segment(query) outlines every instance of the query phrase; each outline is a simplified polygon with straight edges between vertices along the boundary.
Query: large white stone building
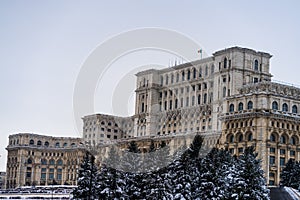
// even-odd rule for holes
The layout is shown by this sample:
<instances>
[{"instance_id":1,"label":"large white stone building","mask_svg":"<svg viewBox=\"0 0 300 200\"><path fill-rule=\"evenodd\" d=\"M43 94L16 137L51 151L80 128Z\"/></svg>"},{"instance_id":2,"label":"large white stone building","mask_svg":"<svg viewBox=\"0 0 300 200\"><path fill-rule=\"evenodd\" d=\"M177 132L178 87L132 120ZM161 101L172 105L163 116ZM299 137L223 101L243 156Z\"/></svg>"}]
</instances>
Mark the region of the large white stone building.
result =
<instances>
[{"instance_id":1,"label":"large white stone building","mask_svg":"<svg viewBox=\"0 0 300 200\"><path fill-rule=\"evenodd\" d=\"M135 115L128 117L124 117L96 114L83 117L83 140L95 148L113 142L120 142L133 139L143 140L151 138L157 139L180 136L197 133L205 135L207 145L217 145L221 148L228 148L233 154L240 154L246 146L254 145L262 162L269 185L278 184L280 171L289 158L300 159L299 132L299 124L300 89L293 87L272 82L270 70L270 54L240 47L233 47L215 52L211 57L159 70L151 69L137 73Z\"/></svg>"}]
</instances>

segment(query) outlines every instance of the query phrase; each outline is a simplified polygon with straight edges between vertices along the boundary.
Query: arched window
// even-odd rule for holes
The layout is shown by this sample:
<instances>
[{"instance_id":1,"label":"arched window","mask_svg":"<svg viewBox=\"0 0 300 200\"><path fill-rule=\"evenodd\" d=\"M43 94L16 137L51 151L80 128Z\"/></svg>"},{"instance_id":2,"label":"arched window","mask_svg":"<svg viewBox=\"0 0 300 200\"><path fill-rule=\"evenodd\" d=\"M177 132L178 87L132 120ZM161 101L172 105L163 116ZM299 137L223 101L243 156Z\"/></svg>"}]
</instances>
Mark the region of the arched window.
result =
<instances>
[{"instance_id":1,"label":"arched window","mask_svg":"<svg viewBox=\"0 0 300 200\"><path fill-rule=\"evenodd\" d=\"M298 106L294 105L292 107L292 113L297 114L297 107Z\"/></svg>"},{"instance_id":2,"label":"arched window","mask_svg":"<svg viewBox=\"0 0 300 200\"><path fill-rule=\"evenodd\" d=\"M287 112L288 112L288 106L285 102L282 106L282 111Z\"/></svg>"},{"instance_id":3,"label":"arched window","mask_svg":"<svg viewBox=\"0 0 300 200\"><path fill-rule=\"evenodd\" d=\"M270 141L272 142L276 142L276 138L274 134L271 134L270 137Z\"/></svg>"},{"instance_id":4,"label":"arched window","mask_svg":"<svg viewBox=\"0 0 300 200\"><path fill-rule=\"evenodd\" d=\"M258 71L259 67L258 64L259 66L258 60L255 60L254 63L254 70Z\"/></svg>"},{"instance_id":5,"label":"arched window","mask_svg":"<svg viewBox=\"0 0 300 200\"><path fill-rule=\"evenodd\" d=\"M60 147L60 143L58 141L55 145L56 148L59 148Z\"/></svg>"},{"instance_id":6,"label":"arched window","mask_svg":"<svg viewBox=\"0 0 300 200\"><path fill-rule=\"evenodd\" d=\"M241 101L238 106L238 111L242 111L243 109L243 103Z\"/></svg>"},{"instance_id":7,"label":"arched window","mask_svg":"<svg viewBox=\"0 0 300 200\"><path fill-rule=\"evenodd\" d=\"M249 101L247 107L248 111L249 110L253 109L253 102L251 101Z\"/></svg>"},{"instance_id":8,"label":"arched window","mask_svg":"<svg viewBox=\"0 0 300 200\"><path fill-rule=\"evenodd\" d=\"M190 70L188 70L187 75L187 80L190 80L190 74L191 76Z\"/></svg>"},{"instance_id":9,"label":"arched window","mask_svg":"<svg viewBox=\"0 0 300 200\"><path fill-rule=\"evenodd\" d=\"M37 143L37 146L41 146L42 144L43 143L39 140Z\"/></svg>"},{"instance_id":10,"label":"arched window","mask_svg":"<svg viewBox=\"0 0 300 200\"><path fill-rule=\"evenodd\" d=\"M63 162L60 158L57 162L57 165L63 165Z\"/></svg>"},{"instance_id":11,"label":"arched window","mask_svg":"<svg viewBox=\"0 0 300 200\"><path fill-rule=\"evenodd\" d=\"M238 138L238 141L241 142L243 141L243 135L241 133Z\"/></svg>"},{"instance_id":12,"label":"arched window","mask_svg":"<svg viewBox=\"0 0 300 200\"><path fill-rule=\"evenodd\" d=\"M223 98L226 97L226 87L223 87Z\"/></svg>"},{"instance_id":13,"label":"arched window","mask_svg":"<svg viewBox=\"0 0 300 200\"><path fill-rule=\"evenodd\" d=\"M67 147L67 143L65 142L63 145L63 147Z\"/></svg>"},{"instance_id":14,"label":"arched window","mask_svg":"<svg viewBox=\"0 0 300 200\"><path fill-rule=\"evenodd\" d=\"M72 142L71 147L76 147L76 145L77 144L73 143Z\"/></svg>"},{"instance_id":15,"label":"arched window","mask_svg":"<svg viewBox=\"0 0 300 200\"><path fill-rule=\"evenodd\" d=\"M101 121L101 125L105 125L105 122L103 121Z\"/></svg>"},{"instance_id":16,"label":"arched window","mask_svg":"<svg viewBox=\"0 0 300 200\"><path fill-rule=\"evenodd\" d=\"M165 80L166 80L165 84L168 85L169 77L170 76L166 75Z\"/></svg>"},{"instance_id":17,"label":"arched window","mask_svg":"<svg viewBox=\"0 0 300 200\"><path fill-rule=\"evenodd\" d=\"M229 108L229 112L234 112L234 105L232 104L230 104Z\"/></svg>"},{"instance_id":18,"label":"arched window","mask_svg":"<svg viewBox=\"0 0 300 200\"><path fill-rule=\"evenodd\" d=\"M229 143L233 143L234 141L234 135L230 135L229 139Z\"/></svg>"},{"instance_id":19,"label":"arched window","mask_svg":"<svg viewBox=\"0 0 300 200\"><path fill-rule=\"evenodd\" d=\"M32 164L32 160L33 159L29 158L28 157L27 164Z\"/></svg>"},{"instance_id":20,"label":"arched window","mask_svg":"<svg viewBox=\"0 0 300 200\"><path fill-rule=\"evenodd\" d=\"M290 140L290 144L295 145L296 145L297 141L294 135Z\"/></svg>"},{"instance_id":21,"label":"arched window","mask_svg":"<svg viewBox=\"0 0 300 200\"><path fill-rule=\"evenodd\" d=\"M41 159L41 164L43 165L47 165L47 160L45 159Z\"/></svg>"},{"instance_id":22,"label":"arched window","mask_svg":"<svg viewBox=\"0 0 300 200\"><path fill-rule=\"evenodd\" d=\"M252 141L253 140L253 136L252 133L249 133L247 137L248 142L249 141Z\"/></svg>"},{"instance_id":23,"label":"arched window","mask_svg":"<svg viewBox=\"0 0 300 200\"><path fill-rule=\"evenodd\" d=\"M227 58L225 56L224 61L224 67L226 70L227 66Z\"/></svg>"},{"instance_id":24,"label":"arched window","mask_svg":"<svg viewBox=\"0 0 300 200\"><path fill-rule=\"evenodd\" d=\"M43 144L47 147L49 146L49 142L47 141Z\"/></svg>"},{"instance_id":25,"label":"arched window","mask_svg":"<svg viewBox=\"0 0 300 200\"><path fill-rule=\"evenodd\" d=\"M286 137L285 136L281 136L280 139L280 143L285 144L286 144Z\"/></svg>"},{"instance_id":26,"label":"arched window","mask_svg":"<svg viewBox=\"0 0 300 200\"><path fill-rule=\"evenodd\" d=\"M274 110L278 110L278 105L277 101L273 101L272 106L273 111Z\"/></svg>"},{"instance_id":27,"label":"arched window","mask_svg":"<svg viewBox=\"0 0 300 200\"><path fill-rule=\"evenodd\" d=\"M29 145L34 145L34 140L32 138L29 143Z\"/></svg>"},{"instance_id":28,"label":"arched window","mask_svg":"<svg viewBox=\"0 0 300 200\"><path fill-rule=\"evenodd\" d=\"M111 126L113 124L110 122L108 122L108 126Z\"/></svg>"}]
</instances>

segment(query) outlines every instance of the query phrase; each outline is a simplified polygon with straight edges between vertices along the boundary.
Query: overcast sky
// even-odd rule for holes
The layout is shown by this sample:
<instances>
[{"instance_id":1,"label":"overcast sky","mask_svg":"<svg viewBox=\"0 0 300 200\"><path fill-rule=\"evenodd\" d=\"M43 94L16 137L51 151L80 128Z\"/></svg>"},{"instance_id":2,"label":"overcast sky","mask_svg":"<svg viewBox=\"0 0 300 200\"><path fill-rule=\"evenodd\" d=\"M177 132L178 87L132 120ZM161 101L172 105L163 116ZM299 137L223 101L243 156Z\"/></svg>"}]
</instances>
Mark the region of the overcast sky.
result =
<instances>
[{"instance_id":1,"label":"overcast sky","mask_svg":"<svg viewBox=\"0 0 300 200\"><path fill-rule=\"evenodd\" d=\"M192 39L203 47L204 51L210 56L214 51L233 46L239 46L267 52L273 55L271 62L271 71L275 79L300 85L299 53L300 49L300 18L299 13L300 1L186 1L180 4L173 1L95 1L28 1L1 0L0 5L0 97L0 131L2 138L0 142L0 171L5 170L6 154L5 148L8 142L8 135L20 132L28 132L58 136L71 136L80 137L81 131L76 129L73 114L73 93L76 79L83 64L93 50L110 38L124 32L143 27L154 27L176 31ZM133 79L138 67L152 64L167 65L175 57L167 53L147 50L137 53L133 53L113 63L111 68L99 82L95 96L95 112L124 115L124 113L114 113L111 107L112 93L120 78L130 75ZM131 90L130 99L124 99L124 104L129 104L128 114L132 114L133 110L134 92ZM196 52L197 48L190 50Z\"/></svg>"}]
</instances>

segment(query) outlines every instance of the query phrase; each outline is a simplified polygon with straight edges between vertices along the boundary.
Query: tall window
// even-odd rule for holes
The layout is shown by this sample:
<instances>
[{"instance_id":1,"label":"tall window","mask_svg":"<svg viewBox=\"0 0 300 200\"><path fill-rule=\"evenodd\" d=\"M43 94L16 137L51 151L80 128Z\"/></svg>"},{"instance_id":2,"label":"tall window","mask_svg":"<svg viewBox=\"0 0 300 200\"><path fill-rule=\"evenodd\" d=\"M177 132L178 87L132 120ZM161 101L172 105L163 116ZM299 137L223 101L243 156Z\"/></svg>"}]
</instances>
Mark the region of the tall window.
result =
<instances>
[{"instance_id":1,"label":"tall window","mask_svg":"<svg viewBox=\"0 0 300 200\"><path fill-rule=\"evenodd\" d=\"M211 68L211 74L215 73L214 72L214 65L212 65Z\"/></svg>"},{"instance_id":2,"label":"tall window","mask_svg":"<svg viewBox=\"0 0 300 200\"><path fill-rule=\"evenodd\" d=\"M232 104L230 104L229 108L229 112L234 112L234 105Z\"/></svg>"},{"instance_id":3,"label":"tall window","mask_svg":"<svg viewBox=\"0 0 300 200\"><path fill-rule=\"evenodd\" d=\"M188 80L190 80L190 76L191 76L190 70L188 70L187 79Z\"/></svg>"},{"instance_id":4,"label":"tall window","mask_svg":"<svg viewBox=\"0 0 300 200\"><path fill-rule=\"evenodd\" d=\"M161 76L160 79L160 84L162 87L163 83L163 76Z\"/></svg>"},{"instance_id":5,"label":"tall window","mask_svg":"<svg viewBox=\"0 0 300 200\"><path fill-rule=\"evenodd\" d=\"M227 66L227 58L225 56L224 61L224 67L226 70Z\"/></svg>"},{"instance_id":6,"label":"tall window","mask_svg":"<svg viewBox=\"0 0 300 200\"><path fill-rule=\"evenodd\" d=\"M175 109L179 108L178 107L178 99L175 99Z\"/></svg>"},{"instance_id":7,"label":"tall window","mask_svg":"<svg viewBox=\"0 0 300 200\"><path fill-rule=\"evenodd\" d=\"M227 91L225 86L224 88L223 86L223 98L226 97L226 91Z\"/></svg>"},{"instance_id":8,"label":"tall window","mask_svg":"<svg viewBox=\"0 0 300 200\"><path fill-rule=\"evenodd\" d=\"M272 104L272 109L274 110L278 110L278 105L277 101L274 101Z\"/></svg>"},{"instance_id":9,"label":"tall window","mask_svg":"<svg viewBox=\"0 0 300 200\"><path fill-rule=\"evenodd\" d=\"M179 82L179 74L177 72L176 77L176 82Z\"/></svg>"},{"instance_id":10,"label":"tall window","mask_svg":"<svg viewBox=\"0 0 300 200\"><path fill-rule=\"evenodd\" d=\"M249 101L247 107L248 111L249 110L253 109L253 102L251 101Z\"/></svg>"},{"instance_id":11,"label":"tall window","mask_svg":"<svg viewBox=\"0 0 300 200\"><path fill-rule=\"evenodd\" d=\"M259 65L258 60L255 60L254 63L254 70L258 71L259 67Z\"/></svg>"},{"instance_id":12,"label":"tall window","mask_svg":"<svg viewBox=\"0 0 300 200\"><path fill-rule=\"evenodd\" d=\"M248 141L252 141L253 139L252 133L249 133L247 139Z\"/></svg>"},{"instance_id":13,"label":"tall window","mask_svg":"<svg viewBox=\"0 0 300 200\"><path fill-rule=\"evenodd\" d=\"M174 82L174 76L175 75L171 74L171 84L175 83Z\"/></svg>"},{"instance_id":14,"label":"tall window","mask_svg":"<svg viewBox=\"0 0 300 200\"><path fill-rule=\"evenodd\" d=\"M269 161L270 165L274 165L275 163L275 156L270 156L270 157Z\"/></svg>"},{"instance_id":15,"label":"tall window","mask_svg":"<svg viewBox=\"0 0 300 200\"><path fill-rule=\"evenodd\" d=\"M238 111L242 111L243 109L243 103L241 101L238 106Z\"/></svg>"},{"instance_id":16,"label":"tall window","mask_svg":"<svg viewBox=\"0 0 300 200\"><path fill-rule=\"evenodd\" d=\"M202 103L201 102L201 95L199 93L198 98L198 104Z\"/></svg>"},{"instance_id":17,"label":"tall window","mask_svg":"<svg viewBox=\"0 0 300 200\"><path fill-rule=\"evenodd\" d=\"M209 75L208 74L208 66L206 66L205 69L205 76Z\"/></svg>"},{"instance_id":18,"label":"tall window","mask_svg":"<svg viewBox=\"0 0 300 200\"><path fill-rule=\"evenodd\" d=\"M207 94L205 92L203 102L205 105L207 102Z\"/></svg>"},{"instance_id":19,"label":"tall window","mask_svg":"<svg viewBox=\"0 0 300 200\"><path fill-rule=\"evenodd\" d=\"M195 68L193 70L193 79L196 79L197 72Z\"/></svg>"},{"instance_id":20,"label":"tall window","mask_svg":"<svg viewBox=\"0 0 300 200\"><path fill-rule=\"evenodd\" d=\"M186 80L185 79L185 73L186 72L182 71L182 81Z\"/></svg>"},{"instance_id":21,"label":"tall window","mask_svg":"<svg viewBox=\"0 0 300 200\"><path fill-rule=\"evenodd\" d=\"M292 107L292 113L298 114L297 113L297 107L298 106L294 105Z\"/></svg>"},{"instance_id":22,"label":"tall window","mask_svg":"<svg viewBox=\"0 0 300 200\"><path fill-rule=\"evenodd\" d=\"M287 112L288 112L288 106L285 102L282 106L282 111Z\"/></svg>"}]
</instances>

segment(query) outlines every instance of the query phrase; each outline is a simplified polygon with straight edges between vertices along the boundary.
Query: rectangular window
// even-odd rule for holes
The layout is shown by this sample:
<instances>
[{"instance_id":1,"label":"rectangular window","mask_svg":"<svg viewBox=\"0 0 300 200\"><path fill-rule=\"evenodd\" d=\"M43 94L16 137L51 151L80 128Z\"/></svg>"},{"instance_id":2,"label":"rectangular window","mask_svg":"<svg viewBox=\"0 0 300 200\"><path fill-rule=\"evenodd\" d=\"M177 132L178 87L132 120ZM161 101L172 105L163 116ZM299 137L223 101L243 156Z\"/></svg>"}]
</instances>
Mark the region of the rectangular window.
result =
<instances>
[{"instance_id":1,"label":"rectangular window","mask_svg":"<svg viewBox=\"0 0 300 200\"><path fill-rule=\"evenodd\" d=\"M269 160L270 165L274 165L275 163L275 156L271 156L270 155Z\"/></svg>"},{"instance_id":2,"label":"rectangular window","mask_svg":"<svg viewBox=\"0 0 300 200\"><path fill-rule=\"evenodd\" d=\"M285 149L280 149L280 154L283 155L286 153Z\"/></svg>"},{"instance_id":3,"label":"rectangular window","mask_svg":"<svg viewBox=\"0 0 300 200\"><path fill-rule=\"evenodd\" d=\"M41 179L44 180L46 179L46 173L41 173Z\"/></svg>"},{"instance_id":4,"label":"rectangular window","mask_svg":"<svg viewBox=\"0 0 300 200\"><path fill-rule=\"evenodd\" d=\"M272 172L270 172L269 175L269 177L275 177L275 174Z\"/></svg>"},{"instance_id":5,"label":"rectangular window","mask_svg":"<svg viewBox=\"0 0 300 200\"><path fill-rule=\"evenodd\" d=\"M234 148L230 148L229 151L229 153L234 154Z\"/></svg>"},{"instance_id":6,"label":"rectangular window","mask_svg":"<svg viewBox=\"0 0 300 200\"><path fill-rule=\"evenodd\" d=\"M293 150L290 151L290 156L295 156L295 151Z\"/></svg>"},{"instance_id":7,"label":"rectangular window","mask_svg":"<svg viewBox=\"0 0 300 200\"><path fill-rule=\"evenodd\" d=\"M284 166L285 164L285 158L281 157L280 160L280 166Z\"/></svg>"},{"instance_id":8,"label":"rectangular window","mask_svg":"<svg viewBox=\"0 0 300 200\"><path fill-rule=\"evenodd\" d=\"M275 148L271 147L270 149L270 153L275 153Z\"/></svg>"}]
</instances>

